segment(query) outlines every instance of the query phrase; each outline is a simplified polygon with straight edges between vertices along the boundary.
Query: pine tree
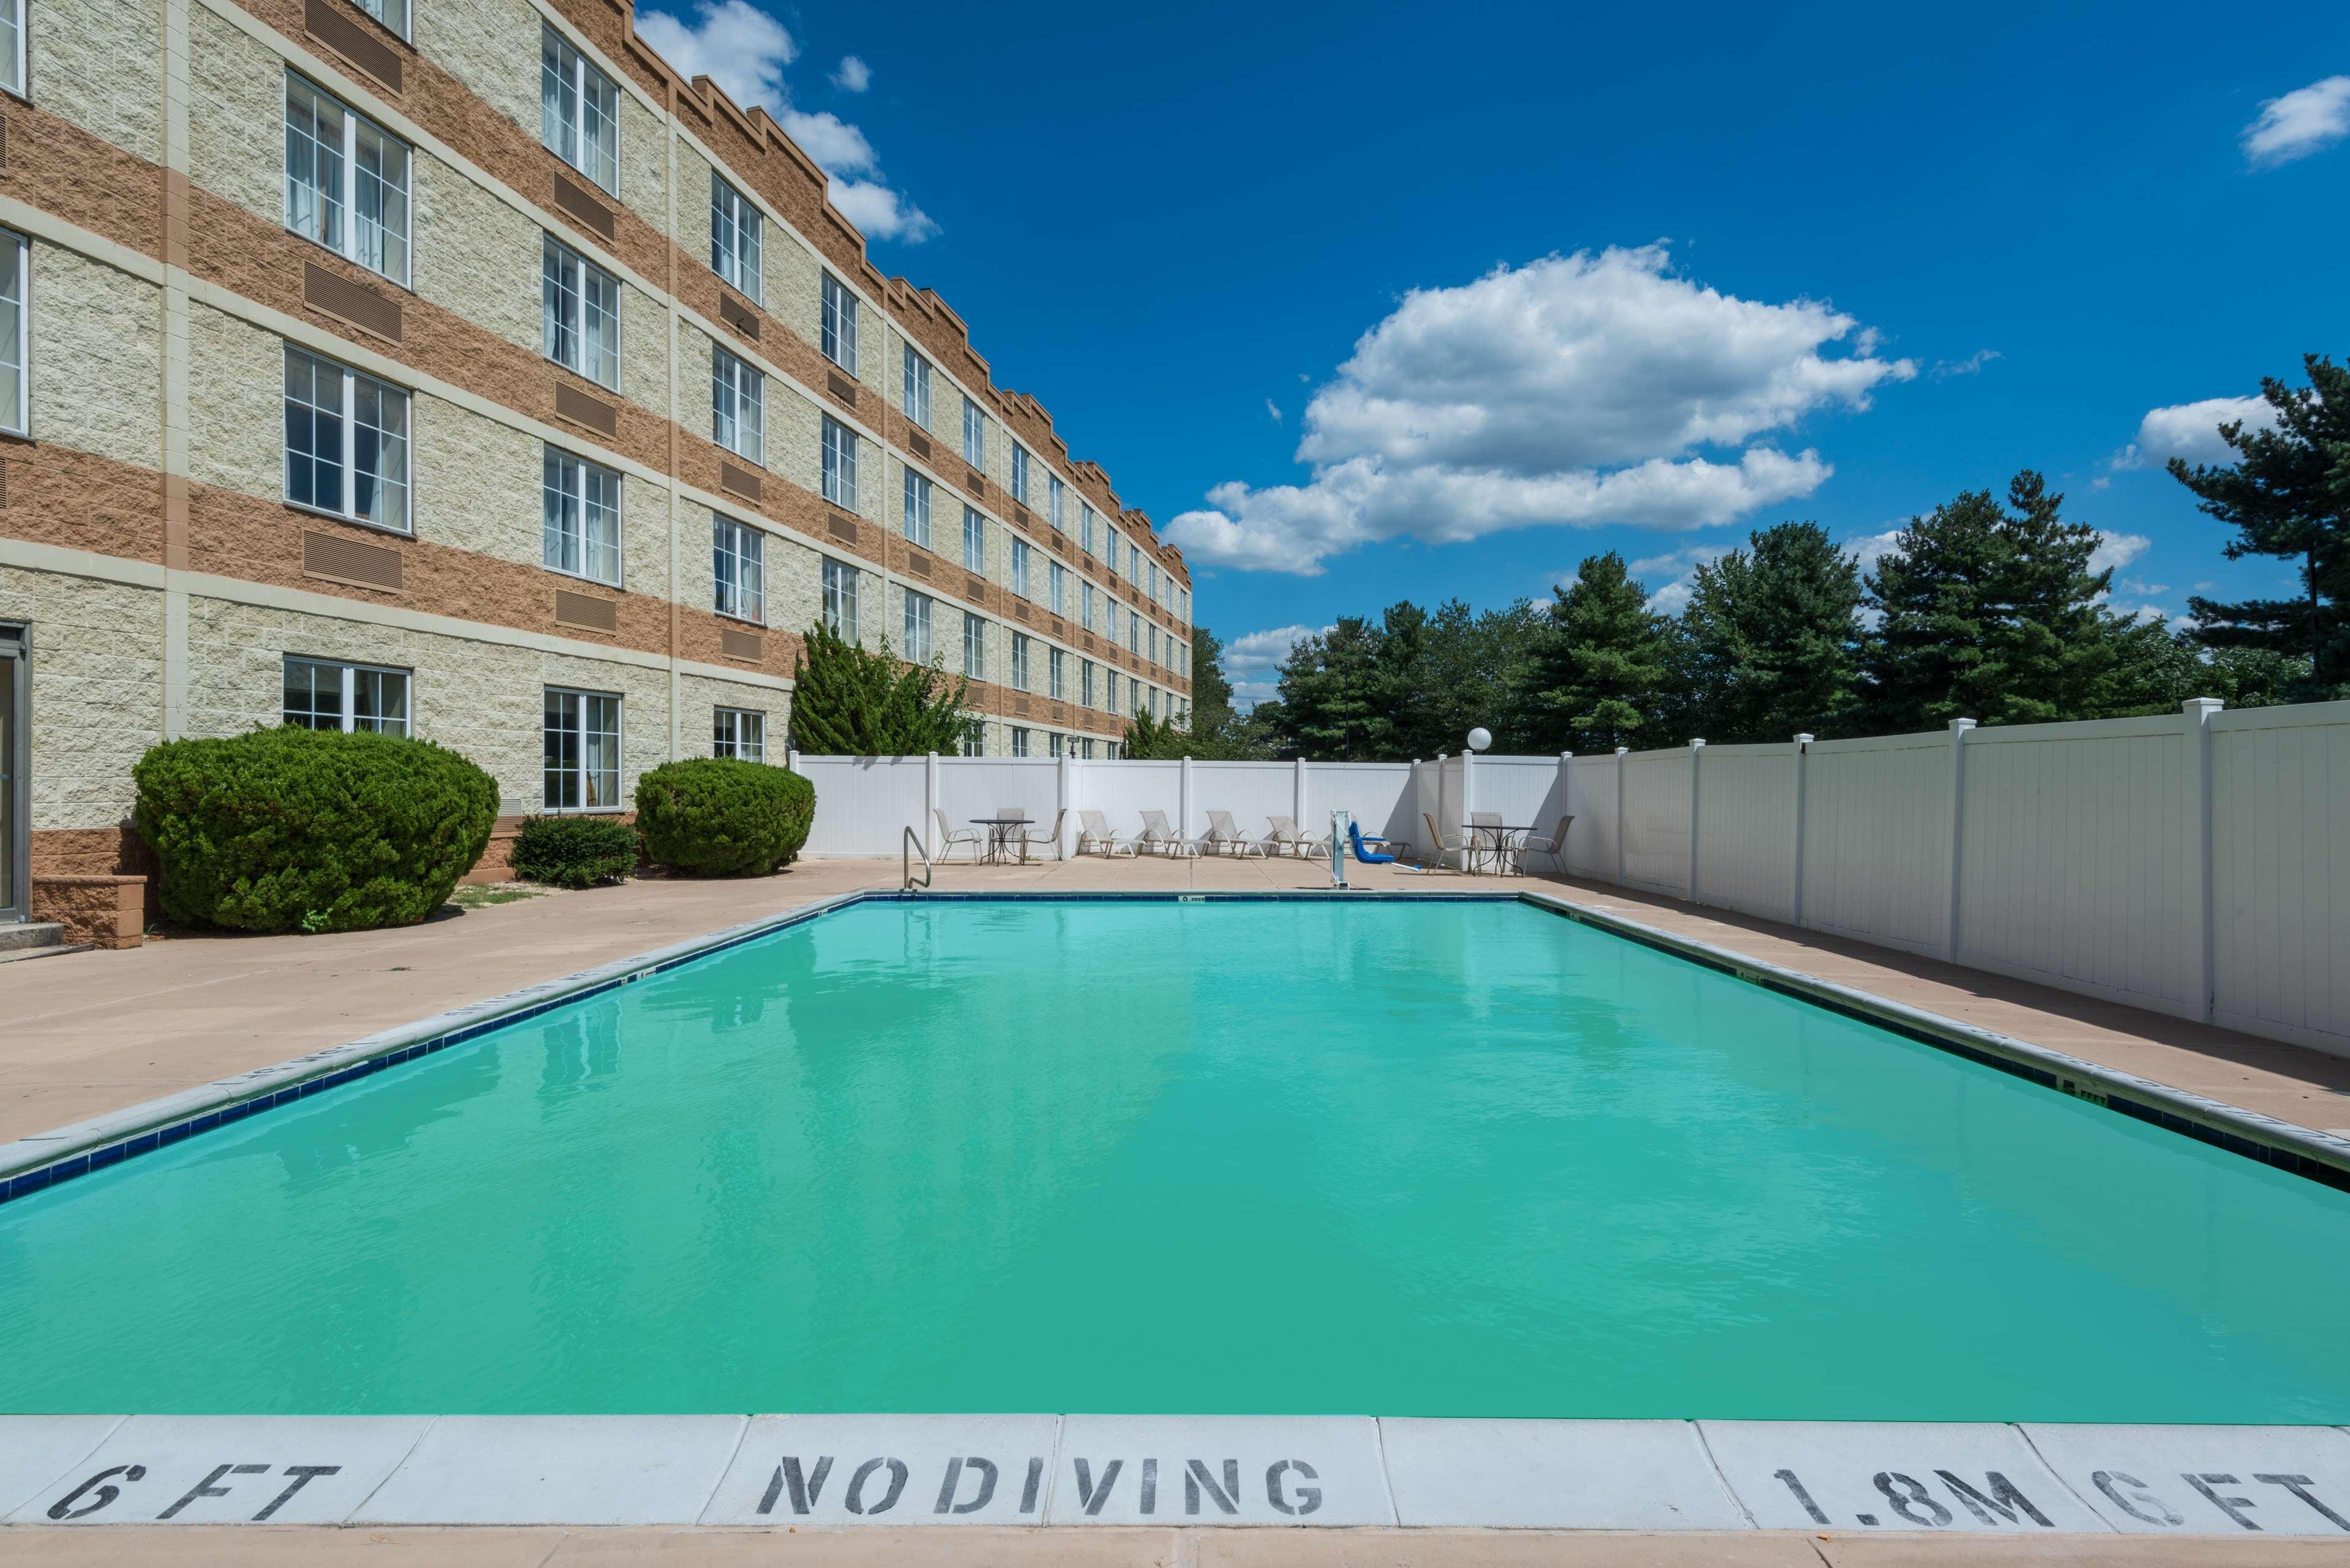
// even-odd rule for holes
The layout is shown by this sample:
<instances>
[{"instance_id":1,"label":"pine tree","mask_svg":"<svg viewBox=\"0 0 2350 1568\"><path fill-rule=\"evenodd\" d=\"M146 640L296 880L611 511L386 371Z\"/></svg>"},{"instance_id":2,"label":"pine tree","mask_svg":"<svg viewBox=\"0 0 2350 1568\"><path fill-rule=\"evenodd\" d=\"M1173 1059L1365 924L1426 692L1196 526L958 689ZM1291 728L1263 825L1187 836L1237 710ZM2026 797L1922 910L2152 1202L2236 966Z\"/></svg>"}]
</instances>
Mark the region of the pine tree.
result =
<instances>
[{"instance_id":1,"label":"pine tree","mask_svg":"<svg viewBox=\"0 0 2350 1568\"><path fill-rule=\"evenodd\" d=\"M903 663L892 657L886 639L878 653L847 641L820 622L808 631L795 666L791 724L795 745L801 751L820 755L914 755L957 751L966 725L961 711L968 703L968 680L959 679L951 686L941 670Z\"/></svg>"},{"instance_id":2,"label":"pine tree","mask_svg":"<svg viewBox=\"0 0 2350 1568\"><path fill-rule=\"evenodd\" d=\"M1387 711L1385 683L1378 662L1381 632L1361 618L1341 618L1328 632L1298 642L1282 665L1278 680L1281 748L1289 754L1326 761L1377 761L1393 755L1392 728Z\"/></svg>"},{"instance_id":3,"label":"pine tree","mask_svg":"<svg viewBox=\"0 0 2350 1568\"><path fill-rule=\"evenodd\" d=\"M2238 456L2231 465L2190 465L2174 457L2168 471L2199 498L2199 509L2237 530L2224 548L2229 558L2261 556L2297 561L2303 592L2299 600L2189 601L2199 640L2214 649L2256 649L2309 659L2313 673L2298 691L2301 701L2350 694L2350 620L2342 607L2350 591L2350 370L2313 354L2303 359L2311 385L2300 389L2263 378L2262 396L2276 414L2274 430L2249 430L2240 421L2220 427L2220 434Z\"/></svg>"},{"instance_id":4,"label":"pine tree","mask_svg":"<svg viewBox=\"0 0 2350 1568\"><path fill-rule=\"evenodd\" d=\"M1691 715L1680 725L1718 742L1776 742L1800 732L1831 735L1845 722L1853 701L1859 639L1860 573L1855 558L1833 545L1826 531L1814 523L1786 523L1750 535L1750 550L1736 550L1697 568L1680 625L1687 640Z\"/></svg>"},{"instance_id":5,"label":"pine tree","mask_svg":"<svg viewBox=\"0 0 2350 1568\"><path fill-rule=\"evenodd\" d=\"M1614 551L1584 559L1573 587L1555 589L1547 626L1534 643L1518 685L1514 732L1532 752L1596 752L1647 743L1658 727L1657 717L1666 695L1669 651L1661 618L1647 609L1648 593L1643 584L1630 578L1621 556Z\"/></svg>"},{"instance_id":6,"label":"pine tree","mask_svg":"<svg viewBox=\"0 0 2350 1568\"><path fill-rule=\"evenodd\" d=\"M1914 517L1867 581L1870 603L1882 618L1863 645L1864 702L1859 727L1878 732L1939 728L1957 716L2008 723L2092 717L2099 711L2124 623L2100 606L2112 575L2089 569L2098 538L2095 528L2062 520L2061 495L2049 494L2040 475L2027 470L2012 480L2005 510L1988 491L1966 492L1923 517Z\"/></svg>"}]
</instances>

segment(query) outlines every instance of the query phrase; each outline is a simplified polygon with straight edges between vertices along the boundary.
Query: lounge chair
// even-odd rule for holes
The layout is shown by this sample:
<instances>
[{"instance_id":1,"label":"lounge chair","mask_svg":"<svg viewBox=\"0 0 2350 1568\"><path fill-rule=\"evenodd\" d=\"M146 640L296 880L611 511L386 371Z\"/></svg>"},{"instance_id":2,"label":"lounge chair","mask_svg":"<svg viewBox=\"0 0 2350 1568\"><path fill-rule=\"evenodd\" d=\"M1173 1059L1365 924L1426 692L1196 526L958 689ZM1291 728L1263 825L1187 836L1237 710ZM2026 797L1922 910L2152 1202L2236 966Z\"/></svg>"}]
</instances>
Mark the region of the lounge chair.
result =
<instances>
[{"instance_id":1,"label":"lounge chair","mask_svg":"<svg viewBox=\"0 0 2350 1568\"><path fill-rule=\"evenodd\" d=\"M1564 850L1574 815L1562 815L1554 836L1548 838L1530 836L1517 846L1523 869L1523 856L1531 853L1550 855L1557 864L1561 872L1565 873Z\"/></svg>"},{"instance_id":2,"label":"lounge chair","mask_svg":"<svg viewBox=\"0 0 2350 1568\"><path fill-rule=\"evenodd\" d=\"M1423 811L1422 816L1437 862L1440 865L1445 855L1461 852L1463 842L1458 836L1448 840L1442 834L1432 815Z\"/></svg>"},{"instance_id":3,"label":"lounge chair","mask_svg":"<svg viewBox=\"0 0 2350 1568\"><path fill-rule=\"evenodd\" d=\"M1207 853L1231 853L1243 857L1254 854L1262 857L1266 853L1263 846L1245 838L1236 826L1231 814L1225 811L1211 810L1206 813L1209 822L1209 831L1200 846Z\"/></svg>"},{"instance_id":4,"label":"lounge chair","mask_svg":"<svg viewBox=\"0 0 2350 1568\"><path fill-rule=\"evenodd\" d=\"M1164 811L1147 810L1142 813L1143 832L1137 843L1138 847L1180 857L1197 855L1197 846L1175 834Z\"/></svg>"},{"instance_id":5,"label":"lounge chair","mask_svg":"<svg viewBox=\"0 0 2350 1568\"><path fill-rule=\"evenodd\" d=\"M1029 848L1033 846L1051 846L1055 848L1056 859L1060 857L1061 832L1067 812L1064 809L1057 812L1050 829L1043 834L1033 833L1024 826L1017 830L1021 864L1027 864Z\"/></svg>"},{"instance_id":6,"label":"lounge chair","mask_svg":"<svg viewBox=\"0 0 2350 1568\"><path fill-rule=\"evenodd\" d=\"M1080 830L1075 851L1080 856L1094 851L1110 858L1122 852L1130 857L1137 853L1137 840L1118 838L1112 832L1103 813L1097 810L1079 810Z\"/></svg>"},{"instance_id":7,"label":"lounge chair","mask_svg":"<svg viewBox=\"0 0 2350 1568\"><path fill-rule=\"evenodd\" d=\"M1269 854L1284 854L1305 858L1327 857L1327 844L1317 838L1307 838L1301 836L1295 818L1287 815L1268 815L1270 831L1264 843Z\"/></svg>"},{"instance_id":8,"label":"lounge chair","mask_svg":"<svg viewBox=\"0 0 2350 1568\"><path fill-rule=\"evenodd\" d=\"M957 846L970 846L974 861L981 857L984 835L976 827L957 829L951 826L942 809L934 808L933 814L937 820L941 836L937 858L942 862L948 859Z\"/></svg>"}]
</instances>

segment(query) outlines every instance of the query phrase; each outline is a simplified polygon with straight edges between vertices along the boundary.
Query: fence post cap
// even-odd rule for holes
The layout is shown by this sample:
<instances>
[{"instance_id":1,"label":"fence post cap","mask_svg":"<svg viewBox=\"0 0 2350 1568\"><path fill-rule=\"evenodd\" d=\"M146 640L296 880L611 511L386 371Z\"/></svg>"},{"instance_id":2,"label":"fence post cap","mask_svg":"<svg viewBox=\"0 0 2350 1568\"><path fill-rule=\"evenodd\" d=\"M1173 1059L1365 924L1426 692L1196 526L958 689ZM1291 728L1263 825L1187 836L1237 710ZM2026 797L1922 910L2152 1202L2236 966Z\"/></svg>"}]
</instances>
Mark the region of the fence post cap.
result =
<instances>
[{"instance_id":1,"label":"fence post cap","mask_svg":"<svg viewBox=\"0 0 2350 1568\"><path fill-rule=\"evenodd\" d=\"M1798 744L1807 744L1812 742L1816 739L1813 734L1806 732L1799 732L1794 738L1794 742Z\"/></svg>"},{"instance_id":2,"label":"fence post cap","mask_svg":"<svg viewBox=\"0 0 2350 1568\"><path fill-rule=\"evenodd\" d=\"M1615 748L1614 754L1619 757L1628 754L1629 748L1625 746L1619 746Z\"/></svg>"},{"instance_id":3,"label":"fence post cap","mask_svg":"<svg viewBox=\"0 0 2350 1568\"><path fill-rule=\"evenodd\" d=\"M1707 742L1701 738L1694 738L1688 743L1692 750L1707 745Z\"/></svg>"},{"instance_id":4,"label":"fence post cap","mask_svg":"<svg viewBox=\"0 0 2350 1568\"><path fill-rule=\"evenodd\" d=\"M1953 718L1949 722L1949 729L1953 732L1961 732L1978 727L1978 721L1972 718Z\"/></svg>"},{"instance_id":5,"label":"fence post cap","mask_svg":"<svg viewBox=\"0 0 2350 1568\"><path fill-rule=\"evenodd\" d=\"M2182 712L2191 715L2207 714L2223 710L2225 705L2223 700L2208 697L2199 697L2187 700L2181 705Z\"/></svg>"}]
</instances>

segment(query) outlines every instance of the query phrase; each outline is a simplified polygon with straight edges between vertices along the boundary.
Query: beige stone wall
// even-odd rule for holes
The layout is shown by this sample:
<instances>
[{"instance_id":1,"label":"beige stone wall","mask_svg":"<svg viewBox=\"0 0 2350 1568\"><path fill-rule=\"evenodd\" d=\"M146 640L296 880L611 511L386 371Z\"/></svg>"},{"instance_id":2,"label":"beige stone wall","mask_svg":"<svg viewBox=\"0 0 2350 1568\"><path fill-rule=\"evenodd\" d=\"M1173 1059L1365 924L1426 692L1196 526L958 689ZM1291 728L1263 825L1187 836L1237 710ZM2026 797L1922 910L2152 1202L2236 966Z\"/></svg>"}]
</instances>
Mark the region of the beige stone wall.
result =
<instances>
[{"instance_id":1,"label":"beige stone wall","mask_svg":"<svg viewBox=\"0 0 2350 1568\"><path fill-rule=\"evenodd\" d=\"M541 125L540 77L541 16L524 0L470 0L464 5L430 5L414 6L413 36L419 50L536 140Z\"/></svg>"},{"instance_id":2,"label":"beige stone wall","mask_svg":"<svg viewBox=\"0 0 2350 1568\"><path fill-rule=\"evenodd\" d=\"M621 306L620 390L626 399L666 420L671 412L668 358L664 350L666 307L656 297L623 284ZM681 414L695 406L691 400L681 398Z\"/></svg>"},{"instance_id":3,"label":"beige stone wall","mask_svg":"<svg viewBox=\"0 0 2350 1568\"><path fill-rule=\"evenodd\" d=\"M622 483L621 522L623 586L630 592L668 599L671 597L670 536L670 493L666 488L633 476L624 476ZM681 537L679 553L681 583L690 584L696 557L691 539ZM707 575L707 537L700 541L703 571ZM681 522L691 515L692 509L681 509ZM696 602L681 597L679 602Z\"/></svg>"},{"instance_id":4,"label":"beige stone wall","mask_svg":"<svg viewBox=\"0 0 2350 1568\"><path fill-rule=\"evenodd\" d=\"M794 384L774 376L764 379L764 465L770 472L811 493L821 493L821 423L824 411ZM707 365L709 350L703 338L693 361ZM863 459L860 453L860 511L863 504Z\"/></svg>"},{"instance_id":5,"label":"beige stone wall","mask_svg":"<svg viewBox=\"0 0 2350 1568\"><path fill-rule=\"evenodd\" d=\"M666 670L549 653L531 655L537 666L536 689L531 692L532 716L528 725L528 781L524 790L528 810L543 805L543 688L553 686L619 694L622 699L622 753L621 805L632 797L636 781L641 773L667 760L669 735L669 678ZM507 789L507 774L498 773L502 790Z\"/></svg>"},{"instance_id":6,"label":"beige stone wall","mask_svg":"<svg viewBox=\"0 0 2350 1568\"><path fill-rule=\"evenodd\" d=\"M690 141L680 136L675 142L677 193L674 241L691 262L708 267L711 254L711 183L712 166ZM776 232L773 223L762 223L762 288L764 285L765 250L776 242Z\"/></svg>"},{"instance_id":7,"label":"beige stone wall","mask_svg":"<svg viewBox=\"0 0 2350 1568\"><path fill-rule=\"evenodd\" d=\"M279 57L202 5L190 5L189 175L192 183L238 205L275 225L284 223L286 67Z\"/></svg>"},{"instance_id":8,"label":"beige stone wall","mask_svg":"<svg viewBox=\"0 0 2350 1568\"><path fill-rule=\"evenodd\" d=\"M32 646L30 818L34 831L107 828L126 819L134 802L130 768L161 737L162 594L154 590L16 566L0 567L0 618L30 623Z\"/></svg>"},{"instance_id":9,"label":"beige stone wall","mask_svg":"<svg viewBox=\"0 0 2350 1568\"><path fill-rule=\"evenodd\" d=\"M528 434L426 393L411 397L412 527L417 537L534 566L543 562L543 443Z\"/></svg>"},{"instance_id":10,"label":"beige stone wall","mask_svg":"<svg viewBox=\"0 0 2350 1568\"><path fill-rule=\"evenodd\" d=\"M542 231L531 219L439 160L419 151L412 164L412 284L417 296L534 353L542 351ZM624 314L623 367L629 351Z\"/></svg>"},{"instance_id":11,"label":"beige stone wall","mask_svg":"<svg viewBox=\"0 0 2350 1568\"><path fill-rule=\"evenodd\" d=\"M713 710L721 706L764 713L765 717L765 758L776 766L785 763L789 718L789 692L689 673L681 676L681 753L685 757L706 757L713 754Z\"/></svg>"},{"instance_id":12,"label":"beige stone wall","mask_svg":"<svg viewBox=\"0 0 2350 1568\"><path fill-rule=\"evenodd\" d=\"M764 308L789 327L813 348L820 344L820 276L824 267L816 254L788 231L774 223L766 224L763 236ZM705 234L702 254L707 255Z\"/></svg>"},{"instance_id":13,"label":"beige stone wall","mask_svg":"<svg viewBox=\"0 0 2350 1568\"><path fill-rule=\"evenodd\" d=\"M161 162L161 54L162 0L121 0L118 3L34 5L26 30L28 82L34 102L86 131L151 162Z\"/></svg>"},{"instance_id":14,"label":"beige stone wall","mask_svg":"<svg viewBox=\"0 0 2350 1568\"><path fill-rule=\"evenodd\" d=\"M284 494L283 441L283 344L280 338L203 305L192 303L190 309L190 472L196 483L276 500Z\"/></svg>"},{"instance_id":15,"label":"beige stone wall","mask_svg":"<svg viewBox=\"0 0 2350 1568\"><path fill-rule=\"evenodd\" d=\"M31 246L36 355L33 370L32 429L36 439L152 469L161 466L161 290L135 276L54 244L36 242Z\"/></svg>"},{"instance_id":16,"label":"beige stone wall","mask_svg":"<svg viewBox=\"0 0 2350 1568\"><path fill-rule=\"evenodd\" d=\"M666 232L669 222L667 190L667 159L661 119L644 108L624 85L620 92L619 166L619 198L657 233ZM706 186L701 193L706 204Z\"/></svg>"}]
</instances>

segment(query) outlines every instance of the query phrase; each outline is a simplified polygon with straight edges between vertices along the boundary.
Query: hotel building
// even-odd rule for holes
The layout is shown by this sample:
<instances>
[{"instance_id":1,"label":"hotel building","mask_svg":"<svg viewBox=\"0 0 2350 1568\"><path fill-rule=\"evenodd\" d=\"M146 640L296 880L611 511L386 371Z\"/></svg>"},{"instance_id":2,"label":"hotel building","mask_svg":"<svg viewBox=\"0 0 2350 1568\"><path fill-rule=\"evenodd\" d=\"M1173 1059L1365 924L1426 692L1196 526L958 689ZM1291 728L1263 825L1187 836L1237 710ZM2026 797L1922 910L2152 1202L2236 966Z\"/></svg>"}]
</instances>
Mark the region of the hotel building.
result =
<instances>
[{"instance_id":1,"label":"hotel building","mask_svg":"<svg viewBox=\"0 0 2350 1568\"><path fill-rule=\"evenodd\" d=\"M946 302L870 264L861 234L826 202L826 176L763 110L743 111L706 79L684 80L638 37L625 0L0 0L0 919L109 897L144 869L128 827L133 763L157 740L284 723L410 733L452 746L494 774L506 826L532 812L625 810L639 772L667 759L713 754L783 760L798 635L816 621L972 680L971 748L997 755L1107 755L1134 711L1188 721L1191 591L1186 564L1093 463L1074 458L1035 399L1000 389Z\"/></svg>"}]
</instances>

